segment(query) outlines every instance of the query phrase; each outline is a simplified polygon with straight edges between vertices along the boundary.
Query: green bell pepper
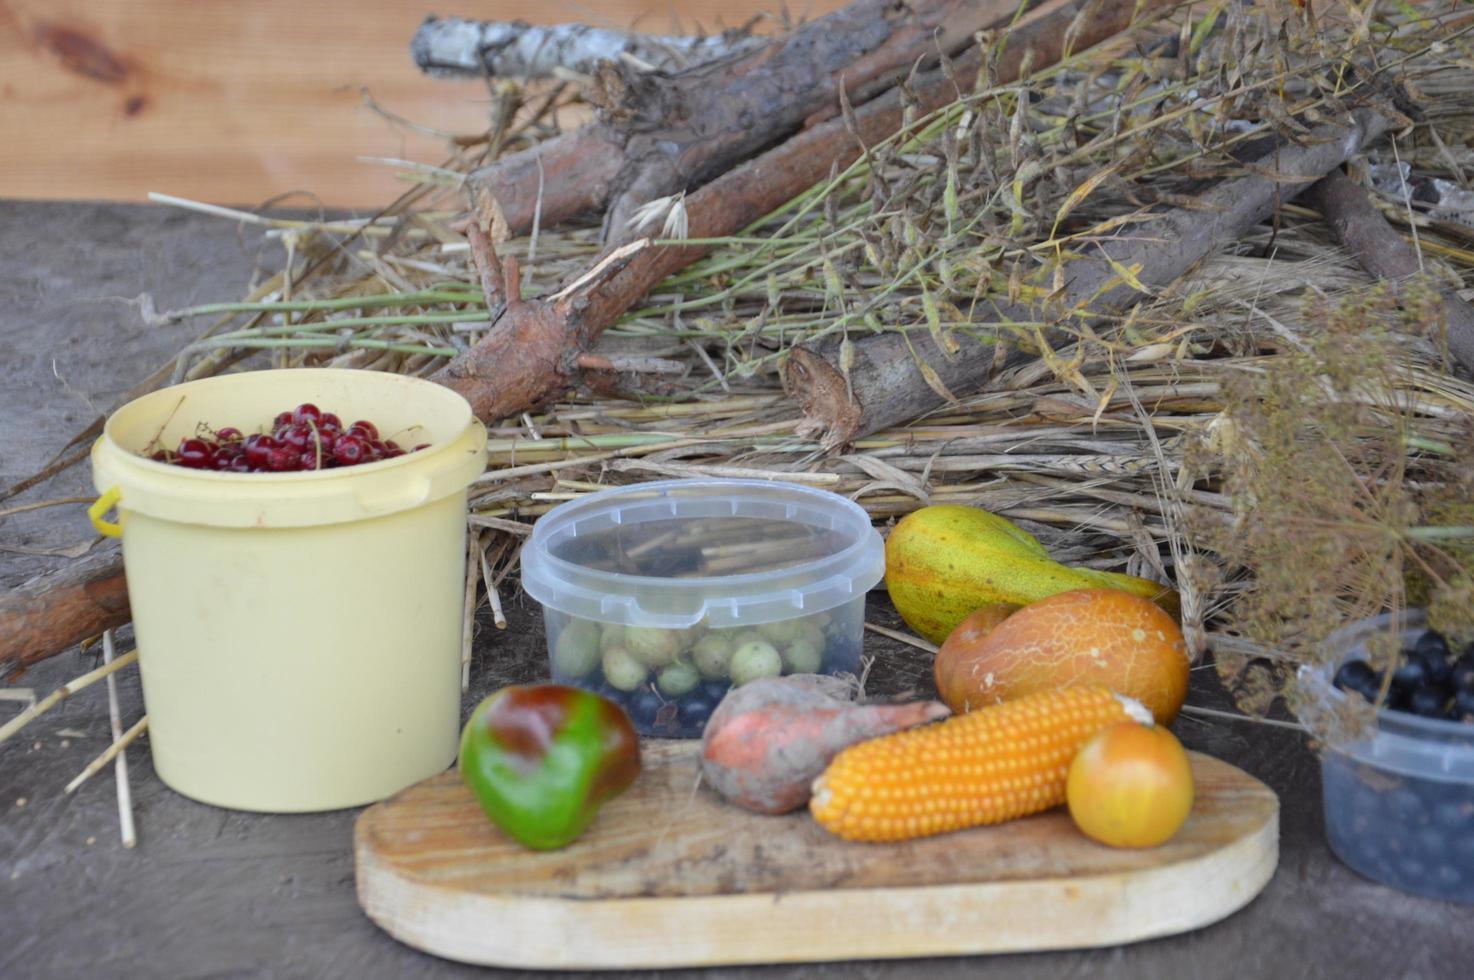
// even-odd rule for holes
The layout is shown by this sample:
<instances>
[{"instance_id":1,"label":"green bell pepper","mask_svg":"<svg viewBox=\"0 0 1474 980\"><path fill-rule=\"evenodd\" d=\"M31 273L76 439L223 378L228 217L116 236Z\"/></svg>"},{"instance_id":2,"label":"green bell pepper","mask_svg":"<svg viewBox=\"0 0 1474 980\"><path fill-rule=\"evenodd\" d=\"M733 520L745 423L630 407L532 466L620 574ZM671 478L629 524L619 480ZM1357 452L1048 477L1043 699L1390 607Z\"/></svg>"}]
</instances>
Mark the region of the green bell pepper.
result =
<instances>
[{"instance_id":1,"label":"green bell pepper","mask_svg":"<svg viewBox=\"0 0 1474 980\"><path fill-rule=\"evenodd\" d=\"M461 775L491 820L526 847L543 851L568 845L588 827L603 803L627 790L640 772L639 737L621 707L593 692L556 684L507 687L479 703L462 731L459 764Z\"/></svg>"}]
</instances>

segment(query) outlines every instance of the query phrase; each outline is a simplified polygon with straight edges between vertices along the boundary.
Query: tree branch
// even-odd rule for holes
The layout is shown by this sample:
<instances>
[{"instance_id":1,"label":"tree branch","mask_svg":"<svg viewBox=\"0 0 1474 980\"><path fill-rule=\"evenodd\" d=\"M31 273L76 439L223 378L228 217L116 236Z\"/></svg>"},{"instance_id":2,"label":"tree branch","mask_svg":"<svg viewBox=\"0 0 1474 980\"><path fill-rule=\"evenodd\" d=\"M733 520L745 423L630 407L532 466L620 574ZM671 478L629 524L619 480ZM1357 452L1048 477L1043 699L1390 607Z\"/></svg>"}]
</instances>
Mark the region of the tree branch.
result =
<instances>
[{"instance_id":1,"label":"tree branch","mask_svg":"<svg viewBox=\"0 0 1474 980\"><path fill-rule=\"evenodd\" d=\"M424 21L410 42L411 52L417 66L426 73L442 76L487 76L532 79L553 77L560 69L586 76L592 75L601 60L640 66L641 70L677 71L685 66L756 49L767 42L740 29L709 36L658 36L572 24L549 26L533 25L520 21L476 21L453 17L443 19L431 16Z\"/></svg>"},{"instance_id":2,"label":"tree branch","mask_svg":"<svg viewBox=\"0 0 1474 980\"><path fill-rule=\"evenodd\" d=\"M1421 269L1417 254L1374 205L1363 188L1340 171L1334 171L1310 187L1304 195L1304 201L1321 214L1339 241L1371 276L1391 282L1396 287L1418 275ZM1440 289L1446 323L1448 352L1467 373L1474 374L1474 309L1451 288Z\"/></svg>"},{"instance_id":3,"label":"tree branch","mask_svg":"<svg viewBox=\"0 0 1474 980\"><path fill-rule=\"evenodd\" d=\"M1250 175L1224 180L1198 196L1193 207L1175 208L1097 247L1099 255L1085 255L1066 264L1066 286L1041 304L994 302L990 319L993 324L1081 322L1090 324L1142 297L1117 271L1135 268L1137 281L1148 287L1170 285L1216 247L1239 238L1271 214L1280 201L1290 199L1390 127L1389 119L1370 109L1356 109L1344 123L1318 126L1301 143L1274 148L1248 164ZM826 448L833 449L946 404L936 385L950 392L973 394L996 368L997 344L959 334L955 353L943 353L929 336L912 338L893 332L868 336L851 344L852 362L847 373L840 367L841 339L794 348L785 367L784 382L807 417L800 431L820 438ZM922 361L934 372L935 383L922 371ZM1015 351L1009 363L1031 355Z\"/></svg>"}]
</instances>

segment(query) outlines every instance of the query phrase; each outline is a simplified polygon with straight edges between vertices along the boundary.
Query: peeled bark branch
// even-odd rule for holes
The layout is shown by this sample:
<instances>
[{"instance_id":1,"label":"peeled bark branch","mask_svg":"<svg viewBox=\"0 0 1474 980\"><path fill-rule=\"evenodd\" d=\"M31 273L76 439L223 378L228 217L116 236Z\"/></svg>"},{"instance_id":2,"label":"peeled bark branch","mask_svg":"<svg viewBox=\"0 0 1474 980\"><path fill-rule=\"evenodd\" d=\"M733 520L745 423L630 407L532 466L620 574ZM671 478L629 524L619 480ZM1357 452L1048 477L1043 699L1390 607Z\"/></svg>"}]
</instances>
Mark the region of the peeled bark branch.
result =
<instances>
[{"instance_id":1,"label":"peeled bark branch","mask_svg":"<svg viewBox=\"0 0 1474 980\"><path fill-rule=\"evenodd\" d=\"M582 75L592 75L600 61L636 63L649 69L675 71L692 64L747 51L765 44L765 40L737 30L710 36L658 36L572 24L549 26L533 25L520 21L476 21L453 17L443 19L431 16L421 25L411 41L411 53L419 68L429 74L448 76L489 76L528 79L549 78L560 68Z\"/></svg>"},{"instance_id":2,"label":"peeled bark branch","mask_svg":"<svg viewBox=\"0 0 1474 980\"><path fill-rule=\"evenodd\" d=\"M1320 213L1341 243L1372 276L1400 285L1422 272L1417 254L1372 203L1365 190L1340 171L1335 171L1311 186L1304 195L1304 201ZM1467 372L1474 374L1474 307L1462 300L1453 289L1440 289L1446 321L1448 354Z\"/></svg>"},{"instance_id":3,"label":"peeled bark branch","mask_svg":"<svg viewBox=\"0 0 1474 980\"><path fill-rule=\"evenodd\" d=\"M1218 246L1240 238L1278 206L1342 163L1391 126L1387 118L1369 109L1357 109L1344 124L1318 126L1299 144L1279 147L1253 161L1250 175L1222 181L1198 197L1195 207L1174 209L1098 246L1099 256L1088 255L1067 263L1065 289L1042 304L994 303L989 320L1001 328L1013 323L1092 322L1142 297L1116 270L1135 269L1138 281L1149 288L1169 285ZM901 333L884 333L853 342L848 378L840 365L840 340L795 348L785 366L785 383L807 417L800 431L819 437L826 448L835 449L863 436L919 416L947 403L933 383L957 395L973 394L993 374L998 346L960 334L955 339L959 349L949 356L928 336L908 338ZM919 365L923 360L934 373L936 381L930 382Z\"/></svg>"},{"instance_id":4,"label":"peeled bark branch","mask_svg":"<svg viewBox=\"0 0 1474 980\"><path fill-rule=\"evenodd\" d=\"M548 301L531 301L511 307L485 339L437 373L434 379L466 396L478 416L489 422L512 416L554 397L579 380L577 357L589 349L600 333L665 278L709 252L706 246L656 246L643 241L607 251L595 268ZM889 137L902 126L905 108L900 91L893 89L855 110L853 132L838 118L815 125L768 152L714 180L684 200L690 238L715 238L735 233L826 178L832 166L848 166L869 145ZM1010 32L1004 55L993 64L1001 83L1014 80L1024 62L1041 69L1060 60L1067 32L1072 32L1073 50L1084 50L1134 25L1152 21L1176 6L1175 0L1144 0L1139 13L1131 3L1098 4L1090 0L1055 5L1050 13ZM927 113L955 101L958 84L939 69L916 77L909 86L918 112ZM976 50L956 61L955 69L960 80L976 74L981 64Z\"/></svg>"}]
</instances>

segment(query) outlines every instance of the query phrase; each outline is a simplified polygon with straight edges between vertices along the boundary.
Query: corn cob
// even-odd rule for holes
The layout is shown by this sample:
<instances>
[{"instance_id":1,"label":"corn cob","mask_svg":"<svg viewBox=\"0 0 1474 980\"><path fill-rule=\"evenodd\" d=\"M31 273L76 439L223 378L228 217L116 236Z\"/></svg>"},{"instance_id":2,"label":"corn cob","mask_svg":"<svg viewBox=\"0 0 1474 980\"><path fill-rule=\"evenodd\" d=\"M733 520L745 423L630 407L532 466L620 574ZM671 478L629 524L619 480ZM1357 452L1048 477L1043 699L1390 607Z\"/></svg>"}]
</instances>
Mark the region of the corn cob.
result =
<instances>
[{"instance_id":1,"label":"corn cob","mask_svg":"<svg viewBox=\"0 0 1474 980\"><path fill-rule=\"evenodd\" d=\"M1068 768L1077 751L1095 734L1113 723L1132 719L1150 725L1152 716L1142 705L1099 684L1042 692L924 726L866 741L843 750L814 784L810 810L819 824L840 837L861 841L901 840L1001 822L1048 809L1065 803Z\"/></svg>"}]
</instances>

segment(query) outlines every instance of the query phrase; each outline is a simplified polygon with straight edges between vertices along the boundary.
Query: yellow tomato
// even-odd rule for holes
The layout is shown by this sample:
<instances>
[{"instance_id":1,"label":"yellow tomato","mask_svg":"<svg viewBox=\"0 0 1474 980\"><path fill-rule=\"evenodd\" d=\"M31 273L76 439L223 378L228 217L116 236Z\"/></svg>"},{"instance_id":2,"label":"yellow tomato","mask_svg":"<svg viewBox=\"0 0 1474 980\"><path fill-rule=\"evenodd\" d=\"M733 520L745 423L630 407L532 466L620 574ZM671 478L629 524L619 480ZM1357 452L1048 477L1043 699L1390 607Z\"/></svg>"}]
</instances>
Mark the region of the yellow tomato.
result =
<instances>
[{"instance_id":1,"label":"yellow tomato","mask_svg":"<svg viewBox=\"0 0 1474 980\"><path fill-rule=\"evenodd\" d=\"M1081 749L1070 766L1067 783L1067 803L1076 826L1090 838L1113 847L1138 848L1155 847L1170 839L1186 821L1194 800L1193 783L1188 756L1174 735L1167 728L1123 721L1100 732Z\"/></svg>"}]
</instances>

